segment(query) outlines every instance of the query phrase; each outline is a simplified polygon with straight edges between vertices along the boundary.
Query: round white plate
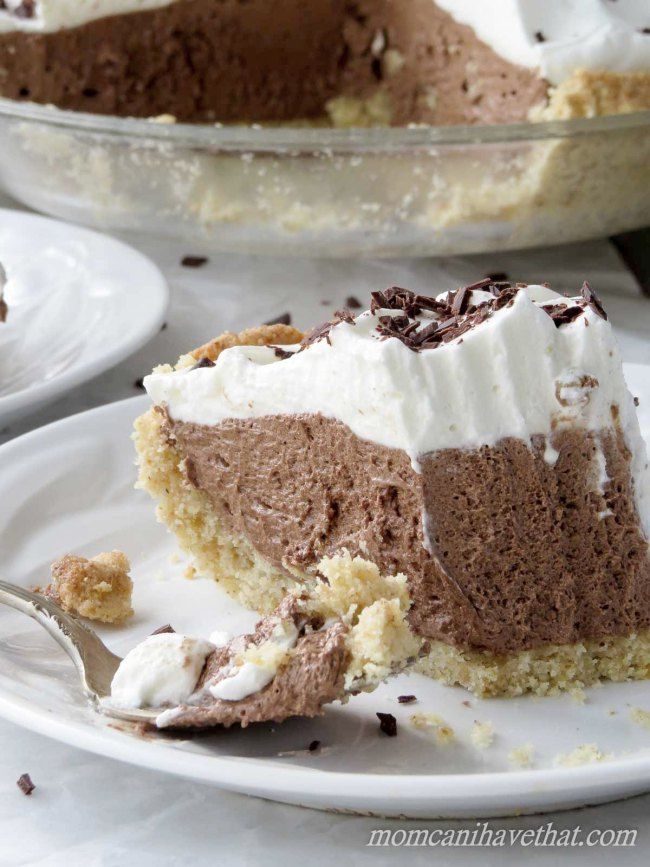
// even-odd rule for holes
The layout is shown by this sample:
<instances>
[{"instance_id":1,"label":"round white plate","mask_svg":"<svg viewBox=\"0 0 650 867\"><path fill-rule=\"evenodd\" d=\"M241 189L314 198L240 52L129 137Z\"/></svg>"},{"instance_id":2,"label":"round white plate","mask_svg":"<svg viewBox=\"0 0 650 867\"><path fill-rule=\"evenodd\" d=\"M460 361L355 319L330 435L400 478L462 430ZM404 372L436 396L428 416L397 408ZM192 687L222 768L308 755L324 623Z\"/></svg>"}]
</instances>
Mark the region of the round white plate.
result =
<instances>
[{"instance_id":1,"label":"round white plate","mask_svg":"<svg viewBox=\"0 0 650 867\"><path fill-rule=\"evenodd\" d=\"M168 290L162 274L146 257L121 242L89 230L35 215L0 209L0 260L9 276L5 296L10 311L6 323L0 323L0 427L50 401L66 391L110 368L134 352L156 334L163 323L168 303Z\"/></svg>"},{"instance_id":2,"label":"round white plate","mask_svg":"<svg viewBox=\"0 0 650 867\"><path fill-rule=\"evenodd\" d=\"M650 789L650 732L630 719L631 707L650 709L650 683L610 684L589 691L584 705L567 695L548 699L479 700L459 688L449 688L420 676L402 676L370 695L357 696L346 707L331 706L322 718L217 732L193 738L154 734L146 737L94 713L83 699L72 664L47 635L28 619L0 606L0 714L17 723L83 749L240 792L317 808L408 817L474 817L560 809L633 795ZM135 620L125 629L100 629L108 645L121 654L157 627L171 621L176 630L205 635L215 629L247 629L256 618L227 599L212 582L182 578L184 566L175 555L172 539L155 520L149 497L133 489L134 467L129 435L134 417L147 407L147 398L136 398L75 416L24 436L0 447L0 530L1 570L6 579L29 587L47 582L49 562L68 550L88 556L117 547L133 560ZM441 746L430 732L416 730L408 721L414 711L438 713L456 730L456 743ZM610 757L604 762L574 768L557 767L553 760L583 744L594 744ZM650 368L629 366L629 381L643 408L650 407ZM494 723L494 745L482 751L470 742L473 721ZM533 768L521 771L508 760L510 749L530 742L535 748ZM388 738L379 732L376 711L392 712L398 720L398 737ZM397 695L415 693L418 704L398 705ZM312 754L305 747L316 738L323 746Z\"/></svg>"}]
</instances>

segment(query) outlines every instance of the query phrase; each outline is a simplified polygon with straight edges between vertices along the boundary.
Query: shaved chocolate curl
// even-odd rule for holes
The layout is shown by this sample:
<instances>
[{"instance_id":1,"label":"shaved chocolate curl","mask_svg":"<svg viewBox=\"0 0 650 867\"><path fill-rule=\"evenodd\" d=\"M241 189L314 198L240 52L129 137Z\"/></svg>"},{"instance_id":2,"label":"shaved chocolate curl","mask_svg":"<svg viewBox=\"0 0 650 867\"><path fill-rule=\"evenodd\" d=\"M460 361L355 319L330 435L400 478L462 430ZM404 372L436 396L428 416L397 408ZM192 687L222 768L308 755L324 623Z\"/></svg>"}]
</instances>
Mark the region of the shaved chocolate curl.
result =
<instances>
[{"instance_id":1,"label":"shaved chocolate curl","mask_svg":"<svg viewBox=\"0 0 650 867\"><path fill-rule=\"evenodd\" d=\"M598 315L605 320L609 319L599 298L586 281L585 280L582 287L581 294L583 299L592 310Z\"/></svg>"},{"instance_id":2,"label":"shaved chocolate curl","mask_svg":"<svg viewBox=\"0 0 650 867\"><path fill-rule=\"evenodd\" d=\"M527 287L526 283L514 284L492 278L507 276L503 274L496 274L450 292L445 296L431 297L397 286L371 292L370 313L378 317L376 332L380 339L398 339L409 349L416 352L437 348L443 344L461 339L467 332L484 322L498 311L513 304L519 292ZM584 313L588 305L602 318L607 319L603 305L585 281L580 299L540 305L540 309L547 313L558 328L571 323ZM322 339L329 341L330 329L341 322L356 323L349 309L336 312L334 319L317 326L302 341L301 350ZM472 292L483 289L490 297L475 304Z\"/></svg>"}]
</instances>

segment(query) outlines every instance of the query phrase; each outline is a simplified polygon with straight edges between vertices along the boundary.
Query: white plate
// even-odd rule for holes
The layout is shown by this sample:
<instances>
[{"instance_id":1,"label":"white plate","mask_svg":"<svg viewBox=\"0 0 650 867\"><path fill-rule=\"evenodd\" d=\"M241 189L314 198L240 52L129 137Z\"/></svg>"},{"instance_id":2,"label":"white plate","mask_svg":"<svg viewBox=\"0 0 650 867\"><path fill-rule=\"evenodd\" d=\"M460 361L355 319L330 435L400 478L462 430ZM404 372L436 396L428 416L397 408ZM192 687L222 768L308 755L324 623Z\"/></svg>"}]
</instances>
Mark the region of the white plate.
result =
<instances>
[{"instance_id":1,"label":"white plate","mask_svg":"<svg viewBox=\"0 0 650 867\"><path fill-rule=\"evenodd\" d=\"M35 215L0 209L0 260L8 274L6 297L9 309L8 321L0 326L0 427L48 402L66 391L110 368L145 344L161 328L168 305L168 290L162 274L146 257L121 242L92 231Z\"/></svg>"},{"instance_id":2,"label":"white plate","mask_svg":"<svg viewBox=\"0 0 650 867\"><path fill-rule=\"evenodd\" d=\"M17 613L0 607L0 714L25 727L97 753L244 793L317 808L410 817L459 817L498 815L566 808L636 794L650 789L650 733L629 719L630 706L650 709L649 683L611 684L590 691L584 705L567 696L549 699L479 700L459 688L449 688L419 676L402 676L371 695L358 696L345 707L332 706L321 719L218 732L192 739L159 735L143 738L93 713L82 698L72 664L39 627ZM172 540L154 519L152 505L145 493L133 491L134 469L129 435L134 417L147 406L147 398L136 398L75 416L14 440L0 449L0 544L3 574L26 587L45 583L50 561L67 550L89 555L119 547L131 556L135 581L135 620L127 629L101 629L106 642L120 654L160 625L171 621L177 630L207 635L213 628L246 629L256 618L227 599L212 582L183 579L183 563L174 562ZM438 746L433 735L413 729L407 718L416 710L440 713L457 732L456 744ZM613 757L604 762L576 768L554 767L554 756L591 742ZM629 366L629 380L643 407L650 406L650 368ZM474 720L492 721L497 735L492 747L479 751L468 737ZM537 747L533 769L517 770L508 761L509 750L528 741ZM391 712L398 718L399 736L390 739L379 733L375 711ZM397 695L415 693L418 704L398 705ZM324 744L321 752L309 753L305 747L316 738Z\"/></svg>"}]
</instances>

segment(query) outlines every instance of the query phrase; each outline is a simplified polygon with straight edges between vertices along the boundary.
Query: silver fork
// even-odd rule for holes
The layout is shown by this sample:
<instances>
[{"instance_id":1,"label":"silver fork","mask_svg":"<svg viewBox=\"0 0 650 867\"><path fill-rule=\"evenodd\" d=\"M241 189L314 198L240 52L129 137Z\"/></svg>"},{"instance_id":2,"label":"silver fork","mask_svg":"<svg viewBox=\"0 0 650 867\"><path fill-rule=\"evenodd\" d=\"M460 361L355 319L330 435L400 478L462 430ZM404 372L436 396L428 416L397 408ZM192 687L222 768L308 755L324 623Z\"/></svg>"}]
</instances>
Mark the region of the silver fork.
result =
<instances>
[{"instance_id":1,"label":"silver fork","mask_svg":"<svg viewBox=\"0 0 650 867\"><path fill-rule=\"evenodd\" d=\"M122 710L111 706L101 700L109 697L112 679L122 659L107 648L94 631L66 612L57 604L45 597L4 581L0 581L0 602L28 616L39 623L59 644L73 661L77 669L84 693L96 709L112 717L123 720L153 723L160 711L156 709L134 709Z\"/></svg>"}]
</instances>

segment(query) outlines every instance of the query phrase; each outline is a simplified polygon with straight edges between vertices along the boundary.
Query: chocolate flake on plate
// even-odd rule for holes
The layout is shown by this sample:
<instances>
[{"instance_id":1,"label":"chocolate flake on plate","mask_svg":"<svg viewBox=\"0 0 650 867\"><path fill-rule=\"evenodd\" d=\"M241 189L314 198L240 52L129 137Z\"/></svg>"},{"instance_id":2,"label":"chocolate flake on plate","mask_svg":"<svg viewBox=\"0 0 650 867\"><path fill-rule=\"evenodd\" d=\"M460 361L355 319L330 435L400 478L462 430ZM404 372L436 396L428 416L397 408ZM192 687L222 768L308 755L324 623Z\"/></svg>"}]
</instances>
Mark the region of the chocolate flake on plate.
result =
<instances>
[{"instance_id":1,"label":"chocolate flake on plate","mask_svg":"<svg viewBox=\"0 0 650 867\"><path fill-rule=\"evenodd\" d=\"M24 795L30 796L36 787L32 781L30 776L27 772L21 775L17 781L17 785Z\"/></svg>"},{"instance_id":2,"label":"chocolate flake on plate","mask_svg":"<svg viewBox=\"0 0 650 867\"><path fill-rule=\"evenodd\" d=\"M397 723L396 719L392 714L377 712L376 715L380 722L379 729L385 734L390 737L393 737L397 735Z\"/></svg>"},{"instance_id":3,"label":"chocolate flake on plate","mask_svg":"<svg viewBox=\"0 0 650 867\"><path fill-rule=\"evenodd\" d=\"M417 701L416 695L399 695L397 701L401 704L408 704Z\"/></svg>"},{"instance_id":4,"label":"chocolate flake on plate","mask_svg":"<svg viewBox=\"0 0 650 867\"><path fill-rule=\"evenodd\" d=\"M169 624L167 624L159 627L151 633L152 636L155 635L171 633L175 633L174 628Z\"/></svg>"},{"instance_id":5,"label":"chocolate flake on plate","mask_svg":"<svg viewBox=\"0 0 650 867\"><path fill-rule=\"evenodd\" d=\"M186 255L182 258L181 263L182 267L193 268L199 268L206 264L209 261L207 257L203 256Z\"/></svg>"},{"instance_id":6,"label":"chocolate flake on plate","mask_svg":"<svg viewBox=\"0 0 650 867\"><path fill-rule=\"evenodd\" d=\"M314 740L309 744L308 749L309 752L314 752L320 749L321 744L321 740Z\"/></svg>"},{"instance_id":7,"label":"chocolate flake on plate","mask_svg":"<svg viewBox=\"0 0 650 867\"><path fill-rule=\"evenodd\" d=\"M360 301L354 296L348 296L345 302L347 308L352 309L361 309L362 305Z\"/></svg>"}]
</instances>

